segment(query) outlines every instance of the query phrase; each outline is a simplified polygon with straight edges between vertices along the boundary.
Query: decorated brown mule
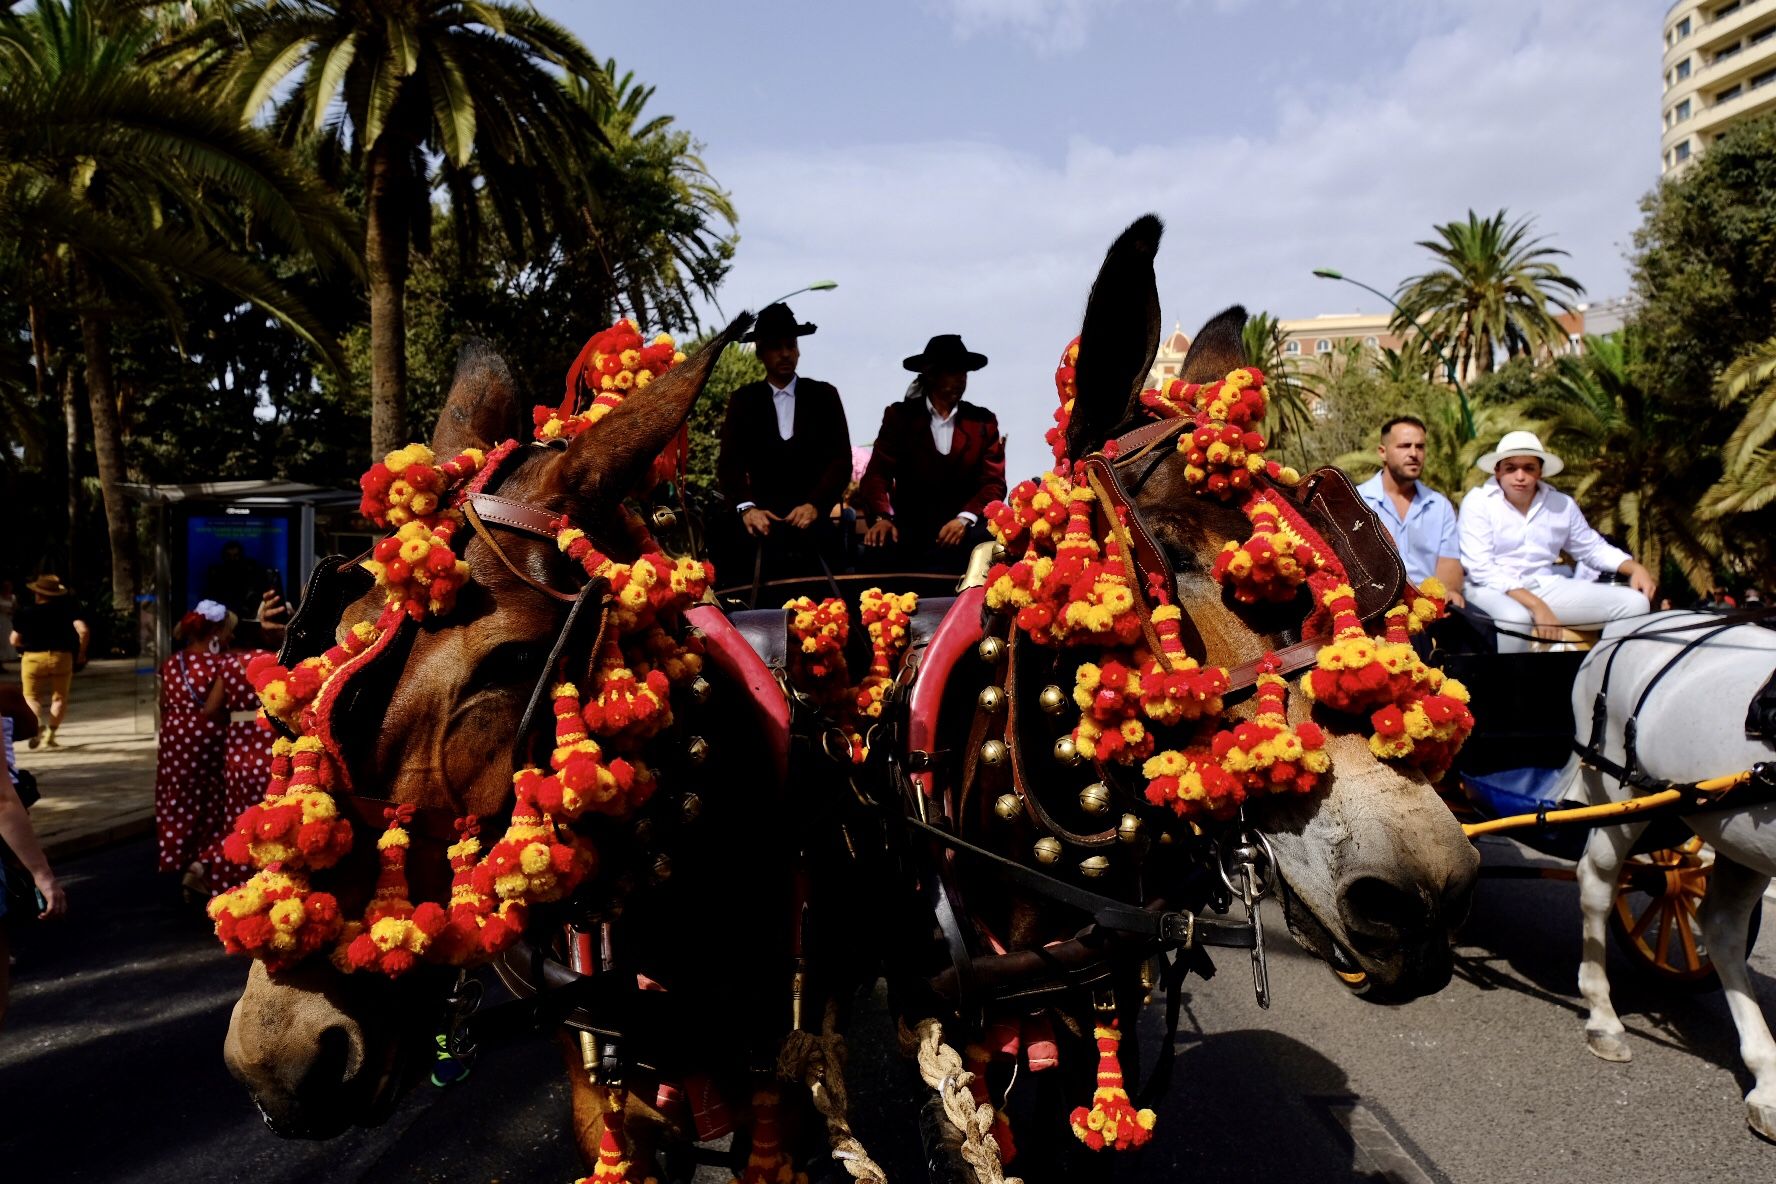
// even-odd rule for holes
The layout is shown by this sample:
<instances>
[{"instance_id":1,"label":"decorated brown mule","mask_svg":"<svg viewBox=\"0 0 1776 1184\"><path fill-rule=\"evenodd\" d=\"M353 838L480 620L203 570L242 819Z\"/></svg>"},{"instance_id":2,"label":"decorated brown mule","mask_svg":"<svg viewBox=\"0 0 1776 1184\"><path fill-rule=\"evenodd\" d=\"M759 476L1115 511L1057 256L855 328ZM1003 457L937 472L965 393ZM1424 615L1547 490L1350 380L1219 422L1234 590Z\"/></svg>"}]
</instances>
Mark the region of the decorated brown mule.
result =
<instances>
[{"instance_id":1,"label":"decorated brown mule","mask_svg":"<svg viewBox=\"0 0 1776 1184\"><path fill-rule=\"evenodd\" d=\"M1417 661L1407 635L1440 609L1435 588L1411 589L1380 525L1335 470L1302 478L1263 456L1264 376L1245 367L1237 307L1211 320L1192 344L1179 381L1143 391L1161 331L1152 264L1162 226L1151 216L1134 223L1110 250L1092 291L1080 338L1062 358L1055 469L988 510L1001 546L928 644L914 651L916 678L887 715L915 845L927 853L925 887L944 936L921 975L899 990L926 1036L960 1031L974 1098L1035 1120L985 1126L950 1095L941 1100L974 1162L990 1147L1015 1170L1071 1172L1065 1152L1142 1146L1156 1122L1118 1060L1144 996L1161 978L1170 989L1216 945L1252 950L1260 1001L1268 1005L1254 897L1278 890L1295 940L1346 974L1403 997L1439 990L1451 976L1450 933L1467 911L1478 858L1430 785L1471 725L1462 688ZM968 1078L935 1071L926 1080L952 1096Z\"/></svg>"},{"instance_id":2,"label":"decorated brown mule","mask_svg":"<svg viewBox=\"0 0 1776 1184\"><path fill-rule=\"evenodd\" d=\"M807 936L819 913L797 859L811 844L787 795L782 703L763 706L756 692L778 690L713 609L695 609L709 580L706 564L663 555L625 502L678 434L716 356L746 325L743 317L689 360L621 325L591 342L582 361L594 399L584 409L573 378L562 409L537 408L533 443L516 444L524 417L505 364L482 348L466 348L430 447L397 452L366 476L366 511L393 531L365 561L322 563L279 661L252 671L268 712L285 732L267 801L238 824L234 853L262 869L251 885L212 906L224 942L257 958L231 1022L224 1055L276 1131L319 1137L379 1117L454 1013L456 1048L508 1029L570 1024L576 1136L604 1174L645 1171L656 1138L716 1137L747 1115L758 1068L772 1068L804 1005L814 1025L850 984L811 971ZM462 1021L478 988L458 971L492 959L526 1006ZM772 1098L761 1094L760 1131L775 1125ZM770 1134L753 1139L754 1158L769 1157Z\"/></svg>"}]
</instances>

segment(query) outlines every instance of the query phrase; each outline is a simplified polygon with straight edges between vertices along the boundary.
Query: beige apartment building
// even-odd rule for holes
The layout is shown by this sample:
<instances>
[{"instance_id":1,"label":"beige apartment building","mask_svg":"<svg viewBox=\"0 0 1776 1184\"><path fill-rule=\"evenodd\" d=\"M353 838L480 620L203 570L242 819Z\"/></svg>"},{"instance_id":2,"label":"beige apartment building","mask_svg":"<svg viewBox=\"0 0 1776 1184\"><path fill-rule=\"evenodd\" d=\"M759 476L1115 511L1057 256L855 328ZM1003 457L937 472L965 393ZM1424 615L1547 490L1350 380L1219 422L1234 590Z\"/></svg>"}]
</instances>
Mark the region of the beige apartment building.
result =
<instances>
[{"instance_id":1,"label":"beige apartment building","mask_svg":"<svg viewBox=\"0 0 1776 1184\"><path fill-rule=\"evenodd\" d=\"M1676 0L1667 11L1664 27L1662 122L1662 174L1673 175L1702 153L1732 125L1776 109L1776 0Z\"/></svg>"},{"instance_id":2,"label":"beige apartment building","mask_svg":"<svg viewBox=\"0 0 1776 1184\"><path fill-rule=\"evenodd\" d=\"M1283 339L1282 352L1285 363L1293 368L1332 356L1341 356L1354 346L1377 353L1384 349L1400 349L1401 338L1390 330L1391 313L1333 313L1304 318L1278 320L1277 325ZM1552 351L1554 354L1579 352L1586 332L1607 332L1622 327L1618 301L1598 305L1580 304L1573 313L1555 312L1555 317L1568 334L1565 345ZM1157 387L1165 380L1177 376L1191 341L1176 323L1170 334L1161 342L1149 375L1149 385ZM1587 313L1605 313L1596 327L1587 327Z\"/></svg>"}]
</instances>

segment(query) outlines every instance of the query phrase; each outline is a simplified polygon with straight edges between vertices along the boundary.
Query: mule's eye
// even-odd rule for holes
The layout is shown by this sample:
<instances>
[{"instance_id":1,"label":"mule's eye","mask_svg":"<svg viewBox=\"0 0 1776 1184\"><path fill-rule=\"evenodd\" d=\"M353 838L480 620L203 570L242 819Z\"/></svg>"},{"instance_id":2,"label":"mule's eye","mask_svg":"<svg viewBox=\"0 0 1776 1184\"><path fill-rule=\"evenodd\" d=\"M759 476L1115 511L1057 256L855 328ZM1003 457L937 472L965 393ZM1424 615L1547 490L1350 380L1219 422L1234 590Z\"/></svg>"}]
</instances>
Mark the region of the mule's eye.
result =
<instances>
[{"instance_id":1,"label":"mule's eye","mask_svg":"<svg viewBox=\"0 0 1776 1184\"><path fill-rule=\"evenodd\" d=\"M533 641L510 641L498 645L477 663L467 689L472 691L535 682L548 656L548 648Z\"/></svg>"}]
</instances>

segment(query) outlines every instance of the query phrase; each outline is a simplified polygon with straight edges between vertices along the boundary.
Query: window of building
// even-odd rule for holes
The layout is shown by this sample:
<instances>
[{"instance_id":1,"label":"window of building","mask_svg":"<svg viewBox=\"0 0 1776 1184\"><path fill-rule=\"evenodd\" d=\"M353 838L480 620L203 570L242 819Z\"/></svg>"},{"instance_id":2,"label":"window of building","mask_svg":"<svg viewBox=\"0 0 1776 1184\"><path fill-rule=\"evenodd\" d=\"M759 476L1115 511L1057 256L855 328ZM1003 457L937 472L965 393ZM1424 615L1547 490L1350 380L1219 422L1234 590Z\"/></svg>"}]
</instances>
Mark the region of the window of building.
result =
<instances>
[{"instance_id":1,"label":"window of building","mask_svg":"<svg viewBox=\"0 0 1776 1184\"><path fill-rule=\"evenodd\" d=\"M1674 73L1674 81L1680 81L1685 80L1690 76L1691 70L1691 60L1687 58L1681 61L1676 65Z\"/></svg>"},{"instance_id":2,"label":"window of building","mask_svg":"<svg viewBox=\"0 0 1776 1184\"><path fill-rule=\"evenodd\" d=\"M1686 98L1679 103L1674 109L1674 122L1682 122L1690 118L1691 112L1691 100Z\"/></svg>"},{"instance_id":3,"label":"window of building","mask_svg":"<svg viewBox=\"0 0 1776 1184\"><path fill-rule=\"evenodd\" d=\"M1738 10L1741 6L1741 0L1730 0L1730 2L1721 6L1714 11L1712 19L1718 20Z\"/></svg>"},{"instance_id":4,"label":"window of building","mask_svg":"<svg viewBox=\"0 0 1776 1184\"><path fill-rule=\"evenodd\" d=\"M1746 44L1752 46L1759 45L1776 35L1776 25L1770 25L1750 35Z\"/></svg>"},{"instance_id":5,"label":"window of building","mask_svg":"<svg viewBox=\"0 0 1776 1184\"><path fill-rule=\"evenodd\" d=\"M1678 41L1687 37L1691 31L1691 20L1688 16L1679 21L1675 29L1675 36Z\"/></svg>"},{"instance_id":6,"label":"window of building","mask_svg":"<svg viewBox=\"0 0 1776 1184\"><path fill-rule=\"evenodd\" d=\"M1673 151L1674 163L1680 163L1687 160L1691 154L1691 150L1689 140L1679 142L1675 147Z\"/></svg>"},{"instance_id":7,"label":"window of building","mask_svg":"<svg viewBox=\"0 0 1776 1184\"><path fill-rule=\"evenodd\" d=\"M1713 58L1713 62L1718 63L1728 59L1738 54L1742 47L1738 42L1734 44L1722 49L1715 54Z\"/></svg>"},{"instance_id":8,"label":"window of building","mask_svg":"<svg viewBox=\"0 0 1776 1184\"><path fill-rule=\"evenodd\" d=\"M1332 352L1332 342L1328 339L1317 339L1315 346L1315 350L1316 354L1328 354Z\"/></svg>"},{"instance_id":9,"label":"window of building","mask_svg":"<svg viewBox=\"0 0 1776 1184\"><path fill-rule=\"evenodd\" d=\"M1284 346L1283 353L1290 356L1299 355L1300 351L1300 342L1296 340L1288 340Z\"/></svg>"},{"instance_id":10,"label":"window of building","mask_svg":"<svg viewBox=\"0 0 1776 1184\"><path fill-rule=\"evenodd\" d=\"M1726 102L1736 98L1742 93L1742 88L1738 83L1717 93L1714 98L1714 103L1718 104Z\"/></svg>"},{"instance_id":11,"label":"window of building","mask_svg":"<svg viewBox=\"0 0 1776 1184\"><path fill-rule=\"evenodd\" d=\"M1746 85L1748 89L1757 89L1776 81L1776 68L1756 75L1749 79Z\"/></svg>"}]
</instances>

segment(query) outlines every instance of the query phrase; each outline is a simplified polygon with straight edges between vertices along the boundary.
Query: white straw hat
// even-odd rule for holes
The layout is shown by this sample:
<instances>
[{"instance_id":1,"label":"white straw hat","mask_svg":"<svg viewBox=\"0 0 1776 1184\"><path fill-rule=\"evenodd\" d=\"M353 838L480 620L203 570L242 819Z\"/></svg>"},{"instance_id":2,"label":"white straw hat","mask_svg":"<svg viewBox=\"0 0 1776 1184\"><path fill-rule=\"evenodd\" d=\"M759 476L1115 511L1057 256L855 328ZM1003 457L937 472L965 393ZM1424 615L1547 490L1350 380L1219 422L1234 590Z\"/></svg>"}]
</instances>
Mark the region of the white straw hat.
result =
<instances>
[{"instance_id":1,"label":"white straw hat","mask_svg":"<svg viewBox=\"0 0 1776 1184\"><path fill-rule=\"evenodd\" d=\"M1518 430L1506 433L1494 450L1483 455L1476 462L1477 467L1488 474L1492 474L1501 460L1511 457L1524 456L1535 456L1542 461L1542 477L1551 477L1560 473L1564 467L1564 462L1557 456L1546 450L1535 433L1527 430Z\"/></svg>"}]
</instances>

